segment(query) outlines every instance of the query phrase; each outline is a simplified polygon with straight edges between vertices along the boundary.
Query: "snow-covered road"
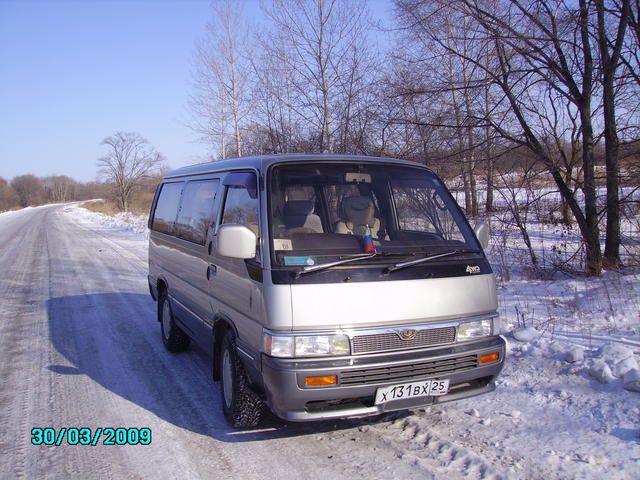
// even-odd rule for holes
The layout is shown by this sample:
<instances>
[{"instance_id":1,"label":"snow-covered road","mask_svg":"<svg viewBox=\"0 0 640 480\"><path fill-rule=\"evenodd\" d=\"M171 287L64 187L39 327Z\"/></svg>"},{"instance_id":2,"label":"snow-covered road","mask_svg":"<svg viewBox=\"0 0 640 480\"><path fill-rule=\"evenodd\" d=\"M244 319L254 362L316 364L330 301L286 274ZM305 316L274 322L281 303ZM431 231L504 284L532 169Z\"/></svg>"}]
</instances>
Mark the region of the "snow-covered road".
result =
<instances>
[{"instance_id":1,"label":"snow-covered road","mask_svg":"<svg viewBox=\"0 0 640 480\"><path fill-rule=\"evenodd\" d=\"M640 410L639 395L614 387L589 387L592 382L553 359L541 376L540 361L521 347L507 366L499 390L478 399L374 419L290 425L270 416L259 431L237 431L228 427L221 414L218 386L211 381L209 361L197 348L175 357L164 350L155 316L155 306L146 289L146 242L142 234L118 231L81 215L78 209L57 205L29 209L0 215L0 478L275 478L352 478L632 478L640 471L638 437ZM149 427L154 437L150 446L35 446L30 443L32 427L118 427Z\"/></svg>"},{"instance_id":2,"label":"snow-covered road","mask_svg":"<svg viewBox=\"0 0 640 480\"><path fill-rule=\"evenodd\" d=\"M0 342L0 407L0 478L147 478L358 478L380 468L379 477L406 476L414 467L398 461L394 449L376 448L376 443L351 441L360 434L355 423L285 424L272 417L261 431L241 432L229 428L220 414L218 389L210 379L209 363L203 353L192 349L188 354L173 356L164 350L146 283L146 251L141 240L89 229L64 213L64 206L53 206L25 210L0 216ZM30 442L32 427L151 427L153 434L151 446L33 446Z\"/></svg>"}]
</instances>

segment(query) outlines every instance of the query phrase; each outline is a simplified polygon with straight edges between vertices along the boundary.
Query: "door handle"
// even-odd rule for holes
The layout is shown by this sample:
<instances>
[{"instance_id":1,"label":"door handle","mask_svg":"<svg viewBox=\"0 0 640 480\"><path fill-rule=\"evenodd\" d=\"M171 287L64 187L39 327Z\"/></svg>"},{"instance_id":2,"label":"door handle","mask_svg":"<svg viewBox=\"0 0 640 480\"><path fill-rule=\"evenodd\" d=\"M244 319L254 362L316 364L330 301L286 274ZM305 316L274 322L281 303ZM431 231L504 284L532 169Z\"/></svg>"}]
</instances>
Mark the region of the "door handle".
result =
<instances>
[{"instance_id":1,"label":"door handle","mask_svg":"<svg viewBox=\"0 0 640 480\"><path fill-rule=\"evenodd\" d=\"M208 255L211 255L212 249L212 242L211 239L208 243L207 249Z\"/></svg>"},{"instance_id":2,"label":"door handle","mask_svg":"<svg viewBox=\"0 0 640 480\"><path fill-rule=\"evenodd\" d=\"M207 280L210 280L211 276L214 276L217 272L217 266L212 264L211 264L207 266L206 276Z\"/></svg>"}]
</instances>

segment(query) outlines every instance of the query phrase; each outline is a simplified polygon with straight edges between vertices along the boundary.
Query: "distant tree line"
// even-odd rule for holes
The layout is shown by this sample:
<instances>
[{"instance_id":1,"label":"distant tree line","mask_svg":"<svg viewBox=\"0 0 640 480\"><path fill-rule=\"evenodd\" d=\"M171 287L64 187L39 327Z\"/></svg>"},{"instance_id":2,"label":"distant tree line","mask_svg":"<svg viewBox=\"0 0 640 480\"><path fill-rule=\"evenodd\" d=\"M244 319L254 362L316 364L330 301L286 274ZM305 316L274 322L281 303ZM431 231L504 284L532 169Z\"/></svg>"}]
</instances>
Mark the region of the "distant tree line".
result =
<instances>
[{"instance_id":1,"label":"distant tree line","mask_svg":"<svg viewBox=\"0 0 640 480\"><path fill-rule=\"evenodd\" d=\"M55 175L44 177L38 177L32 174L26 174L14 177L10 182L0 176L0 211L4 211L32 206L37 206L49 203L58 203L90 199L108 195L109 186L101 182L80 182L64 175Z\"/></svg>"},{"instance_id":2,"label":"distant tree line","mask_svg":"<svg viewBox=\"0 0 640 480\"><path fill-rule=\"evenodd\" d=\"M197 51L190 102L194 128L211 147L214 159L244 155L301 152L358 153L406 158L426 163L445 177L461 179L466 213L472 217L495 210L496 183L510 174L534 174L561 193L563 222L577 225L585 250L585 271L592 275L620 266L620 227L622 206L634 199L640 180L640 3L636 0L464 0L395 0L390 31L382 32L370 21L365 0L274 0L263 7L269 21L257 31L250 31L242 3L223 0L213 3L213 19Z\"/></svg>"},{"instance_id":3,"label":"distant tree line","mask_svg":"<svg viewBox=\"0 0 640 480\"><path fill-rule=\"evenodd\" d=\"M17 176L10 181L0 177L0 212L53 203L61 203L98 199L103 199L112 205L111 213L119 211L124 211L119 194L113 183L106 181L81 182L64 175L40 177L30 174ZM148 212L155 189L161 178L161 172L156 172L137 180L134 188L128 189L127 208L141 214Z\"/></svg>"}]
</instances>

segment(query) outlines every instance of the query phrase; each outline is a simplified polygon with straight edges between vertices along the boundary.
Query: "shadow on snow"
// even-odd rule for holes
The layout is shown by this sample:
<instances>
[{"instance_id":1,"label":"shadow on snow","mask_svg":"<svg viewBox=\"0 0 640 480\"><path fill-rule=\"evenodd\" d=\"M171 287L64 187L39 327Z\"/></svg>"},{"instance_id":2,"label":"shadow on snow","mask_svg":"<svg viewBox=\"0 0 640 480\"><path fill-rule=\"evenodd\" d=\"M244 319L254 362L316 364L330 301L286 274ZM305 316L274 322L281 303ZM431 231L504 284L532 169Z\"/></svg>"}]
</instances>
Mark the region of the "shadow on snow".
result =
<instances>
[{"instance_id":1,"label":"shadow on snow","mask_svg":"<svg viewBox=\"0 0 640 480\"><path fill-rule=\"evenodd\" d=\"M237 430L228 426L222 414L219 384L211 381L210 358L192 342L192 346L187 352L177 355L167 352L163 347L155 314L155 304L148 295L133 293L98 293L92 294L51 298L47 303L50 339L54 347L70 365L51 365L47 368L54 375L87 376L108 390L178 427L225 442L238 442L264 440L275 438L303 436L353 428L380 418L365 420L340 420L306 423L287 423L267 411L260 428L252 430ZM384 418L395 418L405 415L396 413Z\"/></svg>"}]
</instances>

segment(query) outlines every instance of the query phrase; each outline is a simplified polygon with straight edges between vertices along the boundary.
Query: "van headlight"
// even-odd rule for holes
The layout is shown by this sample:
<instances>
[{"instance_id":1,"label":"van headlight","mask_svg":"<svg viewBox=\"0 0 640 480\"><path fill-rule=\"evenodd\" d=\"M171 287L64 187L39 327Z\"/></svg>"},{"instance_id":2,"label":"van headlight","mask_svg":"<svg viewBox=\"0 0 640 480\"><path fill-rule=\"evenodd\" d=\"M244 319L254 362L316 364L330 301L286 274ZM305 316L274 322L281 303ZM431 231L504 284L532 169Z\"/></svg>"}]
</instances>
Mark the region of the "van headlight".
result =
<instances>
[{"instance_id":1,"label":"van headlight","mask_svg":"<svg viewBox=\"0 0 640 480\"><path fill-rule=\"evenodd\" d=\"M481 320L473 321L461 323L458 327L457 338L458 341L467 341L483 337L490 336L493 334L493 319L483 319Z\"/></svg>"},{"instance_id":2,"label":"van headlight","mask_svg":"<svg viewBox=\"0 0 640 480\"><path fill-rule=\"evenodd\" d=\"M328 335L306 335L300 336L286 335L274 335L264 332L264 352L268 355L282 358L305 357L332 356L342 356L350 354L350 347L349 338L345 335L340 334Z\"/></svg>"}]
</instances>

